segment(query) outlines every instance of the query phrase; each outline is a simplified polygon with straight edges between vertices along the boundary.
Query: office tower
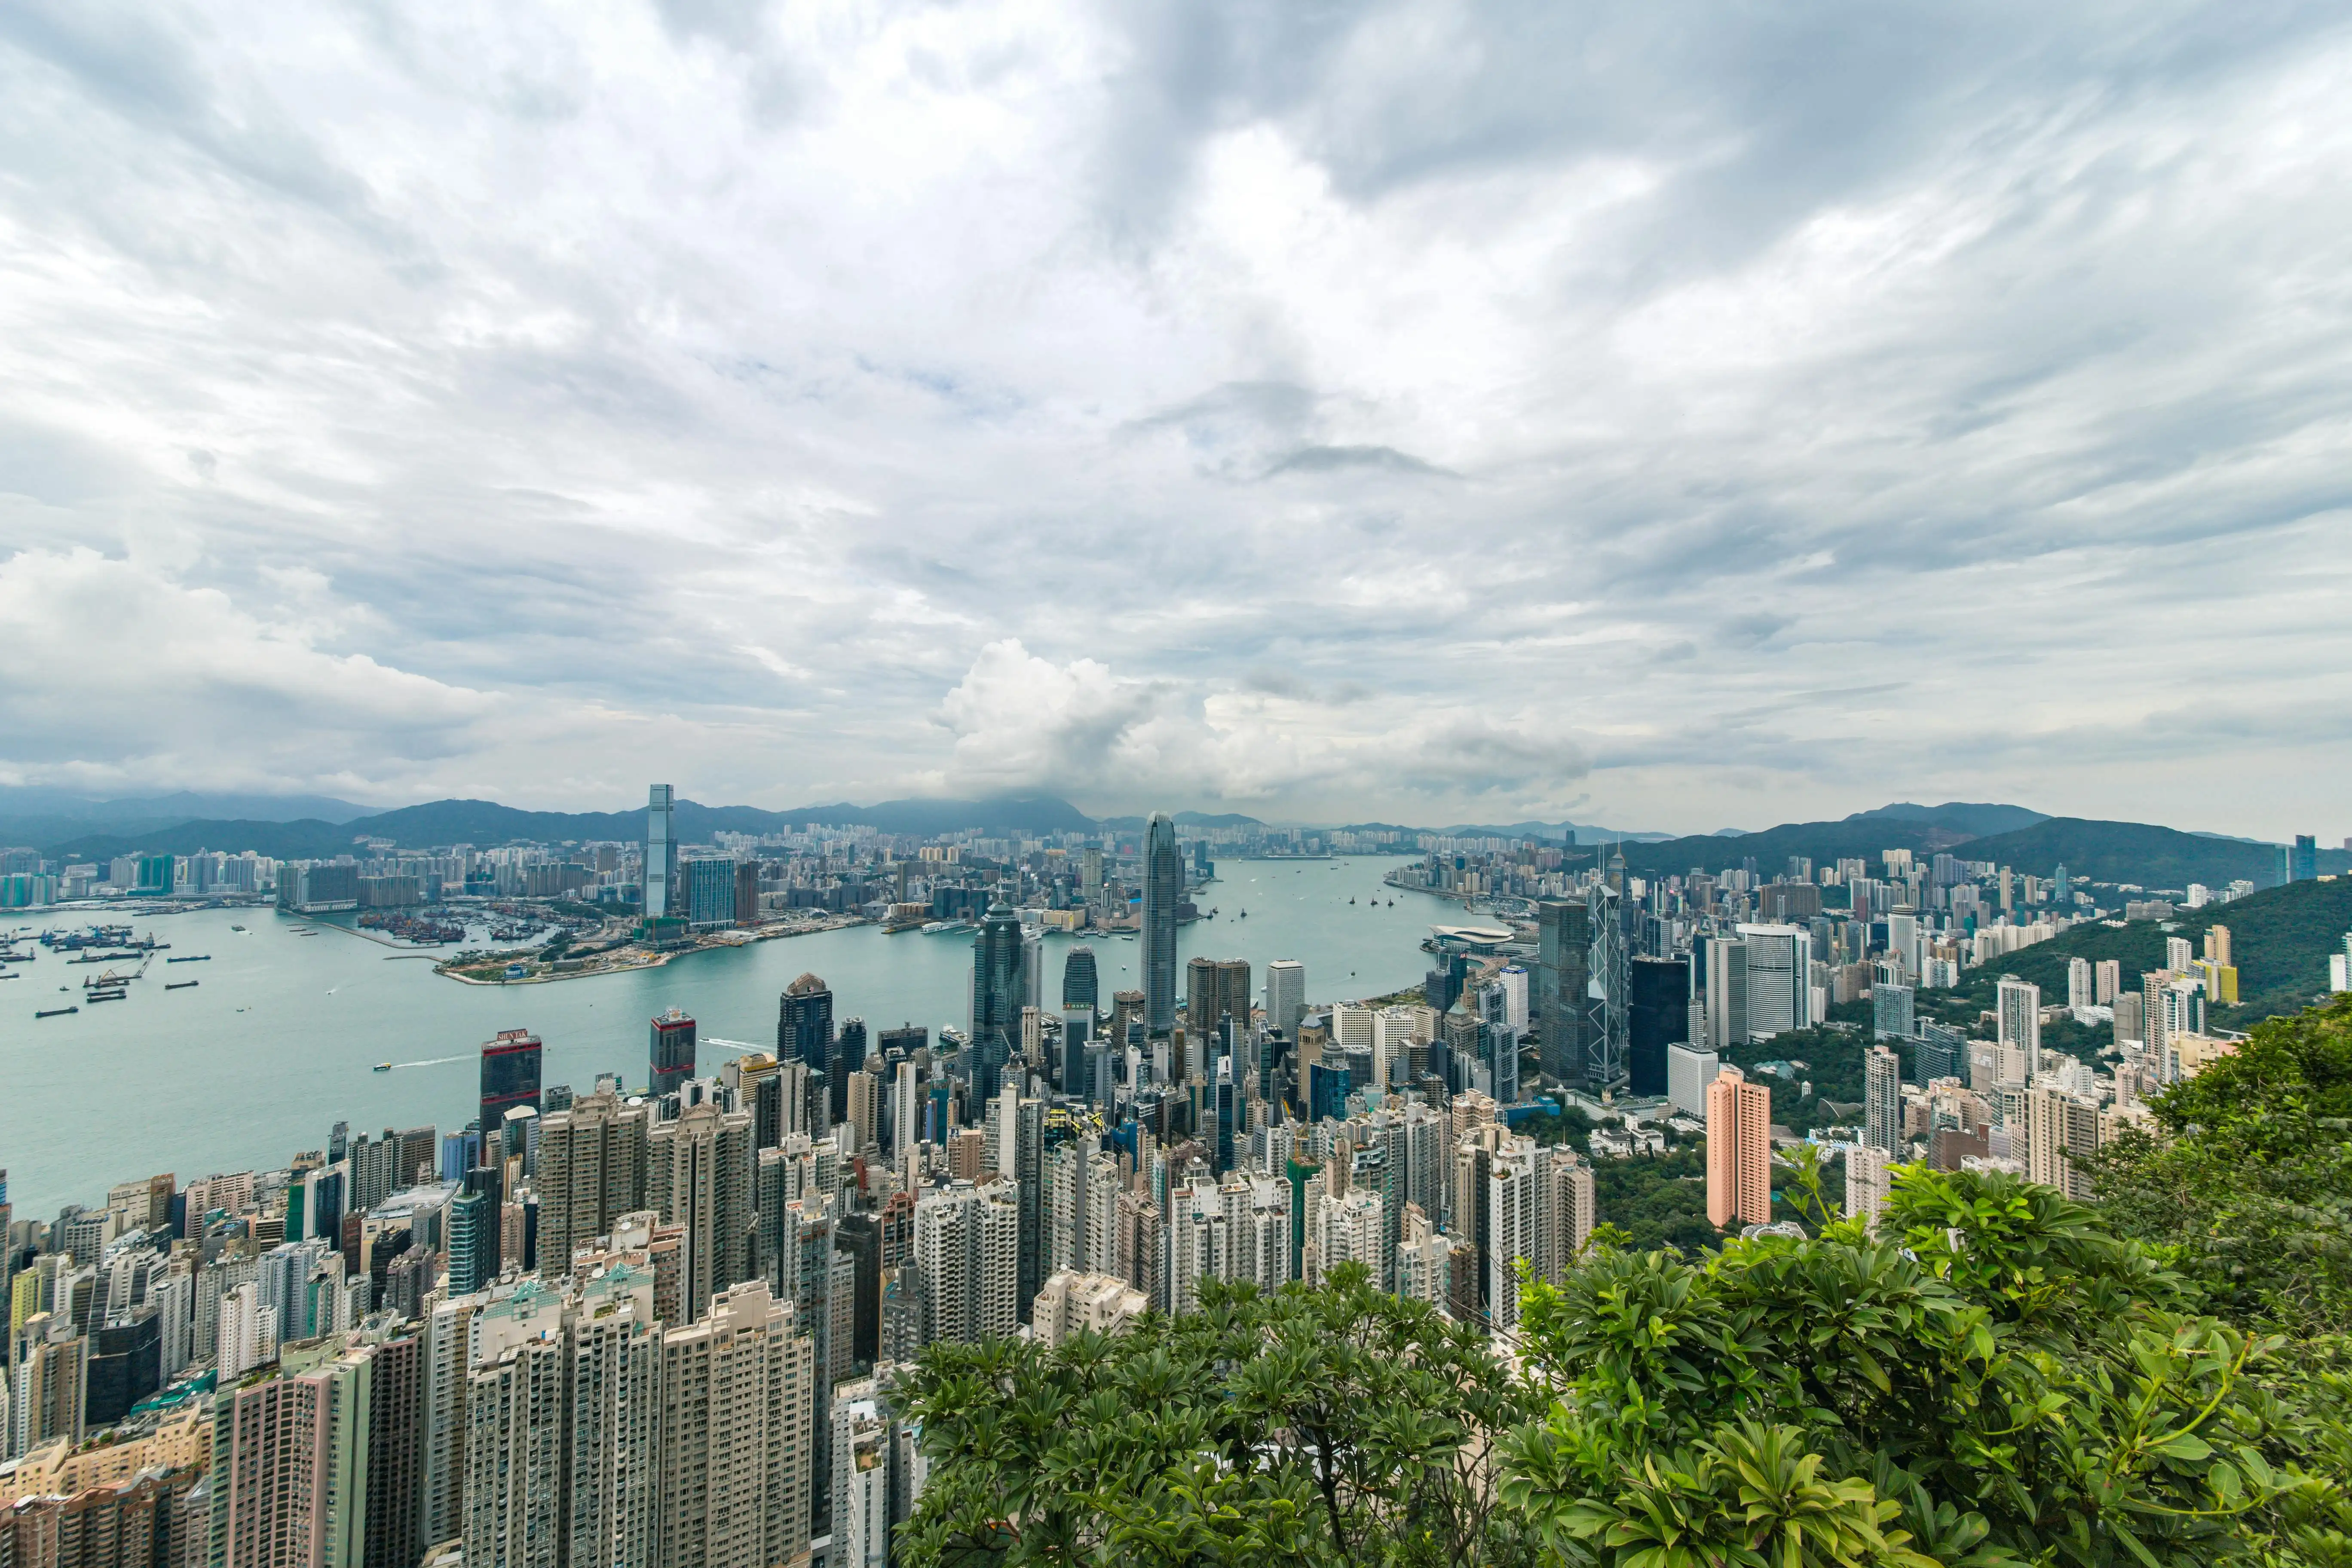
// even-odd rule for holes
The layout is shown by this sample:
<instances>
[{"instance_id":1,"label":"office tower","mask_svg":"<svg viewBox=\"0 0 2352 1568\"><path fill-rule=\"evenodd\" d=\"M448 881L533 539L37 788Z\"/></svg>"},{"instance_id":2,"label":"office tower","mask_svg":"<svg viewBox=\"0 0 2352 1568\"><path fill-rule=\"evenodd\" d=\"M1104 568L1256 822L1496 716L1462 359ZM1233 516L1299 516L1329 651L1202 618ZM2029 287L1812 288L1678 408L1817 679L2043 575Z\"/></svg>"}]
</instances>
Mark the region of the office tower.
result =
<instances>
[{"instance_id":1,"label":"office tower","mask_svg":"<svg viewBox=\"0 0 2352 1568\"><path fill-rule=\"evenodd\" d=\"M1748 1039L1759 1042L1788 1030L1807 1027L1812 1021L1810 1015L1810 931L1791 925L1741 925L1738 928L1744 949Z\"/></svg>"},{"instance_id":2,"label":"office tower","mask_svg":"<svg viewBox=\"0 0 2352 1568\"><path fill-rule=\"evenodd\" d=\"M1016 1268L1016 1316L1026 1323L1030 1303L1044 1279L1044 1187L1045 1101L1034 1098L1021 1098L1014 1104L1007 1124L1016 1134L1010 1159L1000 1158L1014 1185L1020 1227Z\"/></svg>"},{"instance_id":3,"label":"office tower","mask_svg":"<svg viewBox=\"0 0 2352 1568\"><path fill-rule=\"evenodd\" d=\"M713 1296L751 1275L753 1168L751 1117L746 1112L724 1112L709 1101L687 1108L677 1120L648 1129L646 1205L683 1230L680 1287L681 1318L688 1322L702 1318Z\"/></svg>"},{"instance_id":4,"label":"office tower","mask_svg":"<svg viewBox=\"0 0 2352 1568\"><path fill-rule=\"evenodd\" d=\"M1266 1027L1295 1042L1297 1026L1306 1010L1306 972L1304 963L1296 960L1276 960L1267 964L1265 981Z\"/></svg>"},{"instance_id":5,"label":"office tower","mask_svg":"<svg viewBox=\"0 0 2352 1568\"><path fill-rule=\"evenodd\" d=\"M862 1017L851 1017L841 1022L827 1050L824 1065L829 1110L827 1125L837 1125L846 1120L850 1074L862 1068L868 1054L867 1032Z\"/></svg>"},{"instance_id":6,"label":"office tower","mask_svg":"<svg viewBox=\"0 0 2352 1568\"><path fill-rule=\"evenodd\" d=\"M697 1058L697 1025L695 1019L675 1006L650 1020L648 1092L656 1098L673 1093L695 1076Z\"/></svg>"},{"instance_id":7,"label":"office tower","mask_svg":"<svg viewBox=\"0 0 2352 1568\"><path fill-rule=\"evenodd\" d=\"M1145 1030L1147 998L1141 990L1120 990L1113 993L1108 1037L1115 1049L1123 1050L1131 1043L1141 1043L1139 1039L1130 1039L1131 1034Z\"/></svg>"},{"instance_id":8,"label":"office tower","mask_svg":"<svg viewBox=\"0 0 2352 1568\"><path fill-rule=\"evenodd\" d=\"M1149 1032L1155 1036L1171 1031L1176 1021L1178 907L1184 892L1184 873L1172 818L1165 812L1155 812L1148 822L1143 857L1139 946L1146 998L1146 1022Z\"/></svg>"},{"instance_id":9,"label":"office tower","mask_svg":"<svg viewBox=\"0 0 2352 1568\"><path fill-rule=\"evenodd\" d=\"M649 1108L625 1105L618 1096L605 1089L577 1100L570 1110L545 1117L541 1136L540 1170L535 1180L540 1201L538 1249L543 1272L554 1277L568 1270L572 1253L609 1232L617 1216L644 1209Z\"/></svg>"},{"instance_id":10,"label":"office tower","mask_svg":"<svg viewBox=\"0 0 2352 1568\"><path fill-rule=\"evenodd\" d=\"M1915 1031L1915 990L1910 985L1882 978L1873 982L1871 989L1873 1010L1873 1039L1877 1040L1909 1038Z\"/></svg>"},{"instance_id":11,"label":"office tower","mask_svg":"<svg viewBox=\"0 0 2352 1568\"><path fill-rule=\"evenodd\" d=\"M813 1072L827 1071L835 1041L832 991L819 976L804 973L793 981L780 996L776 1054L780 1061L803 1063Z\"/></svg>"},{"instance_id":12,"label":"office tower","mask_svg":"<svg viewBox=\"0 0 2352 1568\"><path fill-rule=\"evenodd\" d=\"M359 1568L364 1560L366 1457L373 1359L363 1349L303 1373L219 1391L215 1409L210 1474L209 1563L220 1568Z\"/></svg>"},{"instance_id":13,"label":"office tower","mask_svg":"<svg viewBox=\"0 0 2352 1568\"><path fill-rule=\"evenodd\" d=\"M163 1385L161 1308L152 1303L133 1308L95 1328L89 1336L84 1374L84 1423L90 1427L110 1426L121 1420L134 1404L158 1392Z\"/></svg>"},{"instance_id":14,"label":"office tower","mask_svg":"<svg viewBox=\"0 0 2352 1568\"><path fill-rule=\"evenodd\" d=\"M1587 889L1588 923L1591 937L1589 984L1581 1029L1583 1036L1582 1082L1589 1091L1612 1091L1624 1089L1630 1044L1630 953L1624 926L1626 909L1622 893L1622 860L1617 858L1609 884L1596 884Z\"/></svg>"},{"instance_id":15,"label":"office tower","mask_svg":"<svg viewBox=\"0 0 2352 1568\"><path fill-rule=\"evenodd\" d=\"M1708 1038L1706 1043L1719 1055L1748 1044L1747 949L1745 942L1735 938L1710 938L1706 944L1706 997Z\"/></svg>"},{"instance_id":16,"label":"office tower","mask_svg":"<svg viewBox=\"0 0 2352 1568\"><path fill-rule=\"evenodd\" d=\"M1023 982L1021 929L1017 913L999 901L985 913L973 942L970 1048L973 1062L969 1073L974 1100L982 1104L996 1098L1019 1040L1021 1011L1025 1003Z\"/></svg>"},{"instance_id":17,"label":"office tower","mask_svg":"<svg viewBox=\"0 0 2352 1568\"><path fill-rule=\"evenodd\" d=\"M1903 1112L1899 1056L1887 1047L1874 1044L1865 1053L1864 1142L1870 1147L1891 1153L1902 1147Z\"/></svg>"},{"instance_id":18,"label":"office tower","mask_svg":"<svg viewBox=\"0 0 2352 1568\"><path fill-rule=\"evenodd\" d=\"M662 1336L656 1510L657 1568L762 1568L800 1559L808 1550L811 1527L815 1368L813 1342L796 1331L793 1310L774 1299L764 1281L738 1282L713 1300L708 1318Z\"/></svg>"},{"instance_id":19,"label":"office tower","mask_svg":"<svg viewBox=\"0 0 2352 1568\"><path fill-rule=\"evenodd\" d=\"M1685 1044L1668 1047L1668 1098L1677 1111L1700 1120L1706 1115L1706 1093L1717 1073L1719 1058L1716 1051Z\"/></svg>"},{"instance_id":20,"label":"office tower","mask_svg":"<svg viewBox=\"0 0 2352 1568\"><path fill-rule=\"evenodd\" d=\"M1091 946L1080 942L1073 945L1066 956L1062 982L1062 1007L1066 1012L1083 1009L1090 1014L1097 1010L1098 983L1095 953Z\"/></svg>"},{"instance_id":21,"label":"office tower","mask_svg":"<svg viewBox=\"0 0 2352 1568\"><path fill-rule=\"evenodd\" d=\"M1960 1027L1929 1022L1919 1025L1919 1036L1915 1047L1916 1065L1916 1080L1925 1087L1944 1079L1963 1079L1966 1075L1967 1038Z\"/></svg>"},{"instance_id":22,"label":"office tower","mask_svg":"<svg viewBox=\"0 0 2352 1568\"><path fill-rule=\"evenodd\" d=\"M1628 1014L1628 1091L1635 1096L1658 1096L1669 1093L1667 1054L1670 1046L1688 1041L1690 970L1687 956L1634 958L1629 962L1630 996Z\"/></svg>"},{"instance_id":23,"label":"office tower","mask_svg":"<svg viewBox=\"0 0 2352 1568\"><path fill-rule=\"evenodd\" d=\"M2095 1152L2100 1144L2099 1106L2095 1097L2075 1094L2052 1084L2035 1083L2025 1090L2027 1133L2026 1176L2031 1181L2053 1187L2080 1203L2095 1197L2090 1174L2075 1166L2074 1158Z\"/></svg>"},{"instance_id":24,"label":"office tower","mask_svg":"<svg viewBox=\"0 0 2352 1568\"><path fill-rule=\"evenodd\" d=\"M922 1342L977 1342L985 1338L1012 1336L1019 1321L1018 1282L1021 1208L1014 1184L999 1179L982 1185L958 1179L919 1198L914 1207L914 1268L917 1271L919 1333Z\"/></svg>"},{"instance_id":25,"label":"office tower","mask_svg":"<svg viewBox=\"0 0 2352 1568\"><path fill-rule=\"evenodd\" d=\"M2316 856L2315 835L2295 835L2291 848L2282 851L2284 861L2284 880L2295 882L2311 881L2316 878Z\"/></svg>"},{"instance_id":26,"label":"office tower","mask_svg":"<svg viewBox=\"0 0 2352 1568\"><path fill-rule=\"evenodd\" d=\"M1583 1071L1585 1001L1585 983L1592 967L1592 920L1582 902L1538 902L1536 906L1536 1032L1543 1076L1558 1084L1573 1084Z\"/></svg>"},{"instance_id":27,"label":"office tower","mask_svg":"<svg viewBox=\"0 0 2352 1568\"><path fill-rule=\"evenodd\" d=\"M1707 1089L1707 1198L1709 1221L1718 1226L1770 1222L1770 1106L1769 1090L1763 1085L1748 1082L1738 1068L1724 1066Z\"/></svg>"},{"instance_id":28,"label":"office tower","mask_svg":"<svg viewBox=\"0 0 2352 1568\"><path fill-rule=\"evenodd\" d=\"M2026 1051L2029 1065L2038 1059L2040 1046L2040 986L2005 975L1997 985L1997 1039L2000 1044Z\"/></svg>"},{"instance_id":29,"label":"office tower","mask_svg":"<svg viewBox=\"0 0 2352 1568\"><path fill-rule=\"evenodd\" d=\"M1845 1153L1845 1212L1847 1216L1862 1219L1874 1229L1891 1192L1888 1152L1881 1148L1865 1145L1849 1147Z\"/></svg>"},{"instance_id":30,"label":"office tower","mask_svg":"<svg viewBox=\"0 0 2352 1568\"><path fill-rule=\"evenodd\" d=\"M480 1125L486 1133L499 1129L509 1108L525 1105L538 1108L541 1079L542 1043L538 1036L522 1029L501 1030L480 1048Z\"/></svg>"},{"instance_id":31,"label":"office tower","mask_svg":"<svg viewBox=\"0 0 2352 1568\"><path fill-rule=\"evenodd\" d=\"M1537 1194L1538 1149L1531 1138L1508 1137L1492 1152L1486 1172L1485 1268L1487 1321L1490 1332L1510 1333L1518 1322L1519 1279L1517 1263L1523 1258L1532 1265L1537 1258Z\"/></svg>"},{"instance_id":32,"label":"office tower","mask_svg":"<svg viewBox=\"0 0 2352 1568\"><path fill-rule=\"evenodd\" d=\"M649 920L674 917L673 900L677 861L674 820L673 787L666 784L650 786L643 868L642 914Z\"/></svg>"},{"instance_id":33,"label":"office tower","mask_svg":"<svg viewBox=\"0 0 2352 1568\"><path fill-rule=\"evenodd\" d=\"M1247 1026L1252 1017L1249 998L1249 966L1245 960L1217 960L1195 956L1187 964L1187 1004L1184 1017L1189 1033L1196 1039L1215 1039L1220 1020L1233 1016Z\"/></svg>"}]
</instances>

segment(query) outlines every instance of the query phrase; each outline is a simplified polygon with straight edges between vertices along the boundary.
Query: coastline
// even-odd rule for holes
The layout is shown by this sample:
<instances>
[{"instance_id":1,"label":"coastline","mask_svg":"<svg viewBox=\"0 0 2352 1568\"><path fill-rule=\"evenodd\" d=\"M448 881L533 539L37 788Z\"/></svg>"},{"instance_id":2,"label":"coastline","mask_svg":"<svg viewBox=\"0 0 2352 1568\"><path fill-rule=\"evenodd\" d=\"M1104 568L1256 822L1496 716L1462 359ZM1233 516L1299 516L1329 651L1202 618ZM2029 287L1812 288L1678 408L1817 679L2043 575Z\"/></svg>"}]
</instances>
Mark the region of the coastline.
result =
<instances>
[{"instance_id":1,"label":"coastline","mask_svg":"<svg viewBox=\"0 0 2352 1568\"><path fill-rule=\"evenodd\" d=\"M705 952L743 947L760 942L849 929L877 923L868 917L858 916L824 922L799 922L726 934L734 940L702 939L688 945L658 952L638 952L633 961L607 963L593 968L532 973L520 976L482 976L465 973L446 961L436 966L434 973L463 984L488 987L530 985L640 972L663 967L679 958Z\"/></svg>"}]
</instances>

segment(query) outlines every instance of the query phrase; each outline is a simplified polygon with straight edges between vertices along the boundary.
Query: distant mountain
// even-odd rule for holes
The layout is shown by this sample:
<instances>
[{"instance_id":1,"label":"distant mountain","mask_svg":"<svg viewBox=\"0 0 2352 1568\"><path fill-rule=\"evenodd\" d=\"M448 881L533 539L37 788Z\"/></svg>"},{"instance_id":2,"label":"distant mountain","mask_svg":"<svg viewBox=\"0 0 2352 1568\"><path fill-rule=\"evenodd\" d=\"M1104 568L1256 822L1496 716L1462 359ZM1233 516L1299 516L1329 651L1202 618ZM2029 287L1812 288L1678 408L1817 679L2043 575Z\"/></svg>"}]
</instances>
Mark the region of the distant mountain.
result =
<instances>
[{"instance_id":1,"label":"distant mountain","mask_svg":"<svg viewBox=\"0 0 2352 1568\"><path fill-rule=\"evenodd\" d=\"M1514 838L1543 838L1585 846L1622 842L1662 842L1676 836L1659 832L1624 830L1596 825L1578 824L1567 821L1553 823L1529 820L1507 825L1456 825L1435 830L1444 835L1459 837L1489 836Z\"/></svg>"},{"instance_id":2,"label":"distant mountain","mask_svg":"<svg viewBox=\"0 0 2352 1568\"><path fill-rule=\"evenodd\" d=\"M2186 936L2201 950L2203 932L2213 924L2227 925L2231 934L2231 955L2239 971L2240 1007L2221 1010L2215 1020L2227 1027L2246 1028L2260 1017L2300 1011L2328 986L2328 955L2342 951L2343 932L2352 925L2352 879L2300 882L2179 913L2171 922L2132 921L2119 929L2098 922L2079 926L2044 942L2014 952L1980 970L1968 971L1964 988L1984 1007L1993 1006L1996 982L2004 973L2040 984L2044 1003L2066 999L2068 961L2078 956L2093 963L2112 958L2120 963L2126 986L2136 986L2142 973L2164 966L2166 937Z\"/></svg>"},{"instance_id":3,"label":"distant mountain","mask_svg":"<svg viewBox=\"0 0 2352 1568\"><path fill-rule=\"evenodd\" d=\"M101 799L47 786L0 786L0 819L34 816L102 825L128 822L149 823L217 818L288 822L310 818L337 824L384 809L321 795L181 792L160 795Z\"/></svg>"},{"instance_id":4,"label":"distant mountain","mask_svg":"<svg viewBox=\"0 0 2352 1568\"><path fill-rule=\"evenodd\" d=\"M1919 853L1950 841L1948 829L1900 817L1781 825L1757 832L1698 835L1677 838L1625 844L1623 852L1629 869L1638 872L1673 873L1697 868L1712 872L1754 858L1759 874L1768 879L1781 874L1790 855L1811 858L1816 869L1841 858L1863 858L1875 864L1883 848L1908 848Z\"/></svg>"},{"instance_id":5,"label":"distant mountain","mask_svg":"<svg viewBox=\"0 0 2352 1568\"><path fill-rule=\"evenodd\" d=\"M2097 881L2131 881L2148 888L2184 888L2193 880L2219 889L2242 878L2266 888L2279 881L2277 846L2194 834L2149 825L2061 817L2049 819L2023 829L1974 840L1964 850L1968 858L1994 860L2026 872L2049 875L2063 862L2072 877ZM2322 852L2320 870L2331 870L2346 858L2341 851Z\"/></svg>"},{"instance_id":6,"label":"distant mountain","mask_svg":"<svg viewBox=\"0 0 2352 1568\"><path fill-rule=\"evenodd\" d=\"M2050 819L2047 815L2017 805L1953 802L1932 807L1908 803L1899 803L1849 816L1847 821L1896 820L1919 822L1973 837L2012 832Z\"/></svg>"},{"instance_id":7,"label":"distant mountain","mask_svg":"<svg viewBox=\"0 0 2352 1568\"><path fill-rule=\"evenodd\" d=\"M1210 814L1189 810L1173 813L1173 822L1181 828L1213 828L1265 826L1260 819L1242 814ZM1148 826L1149 819L1146 816L1130 816L1100 818L1094 826L1111 832L1140 832Z\"/></svg>"},{"instance_id":8,"label":"distant mountain","mask_svg":"<svg viewBox=\"0 0 2352 1568\"><path fill-rule=\"evenodd\" d=\"M519 841L554 843L641 839L646 824L643 807L611 813L531 812L478 800L443 800L338 822L323 820L194 819L104 832L83 830L35 840L53 858L100 859L137 852L187 854L202 849L235 853L249 850L281 858L315 858L347 852L360 837L385 838L404 848L425 848L458 843L487 847ZM882 832L924 836L961 830L1087 831L1093 821L1057 797L1006 797L976 801L900 800L863 808L845 803L775 812L749 806L713 806L680 800L675 809L677 831L682 843L708 843L722 831L762 836L814 822L835 826L870 826Z\"/></svg>"}]
</instances>

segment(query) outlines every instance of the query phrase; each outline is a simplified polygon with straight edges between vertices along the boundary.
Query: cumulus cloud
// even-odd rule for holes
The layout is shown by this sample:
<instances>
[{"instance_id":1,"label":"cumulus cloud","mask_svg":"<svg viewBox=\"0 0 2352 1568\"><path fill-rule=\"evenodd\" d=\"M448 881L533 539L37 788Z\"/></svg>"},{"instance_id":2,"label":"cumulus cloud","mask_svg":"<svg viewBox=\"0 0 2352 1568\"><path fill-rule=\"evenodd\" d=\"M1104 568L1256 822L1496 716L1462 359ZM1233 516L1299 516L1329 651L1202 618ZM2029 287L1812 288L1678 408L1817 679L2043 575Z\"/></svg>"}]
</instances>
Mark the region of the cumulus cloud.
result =
<instances>
[{"instance_id":1,"label":"cumulus cloud","mask_svg":"<svg viewBox=\"0 0 2352 1568\"><path fill-rule=\"evenodd\" d=\"M1921 798L1988 799L2273 834L2322 828L2352 743L2308 719L2352 702L2352 530L2340 455L2349 442L2352 36L2326 6L1990 5L1894 20L1855 0L1792 12L1388 0L1326 7L1068 0L940 6L686 0L253 9L26 2L0 14L0 536L12 637L0 773L297 788L609 807L658 773L698 795L782 805L926 788L1066 787L1104 810L1221 799L1273 814L1454 818L1589 798L1580 818L1696 829Z\"/></svg>"}]
</instances>

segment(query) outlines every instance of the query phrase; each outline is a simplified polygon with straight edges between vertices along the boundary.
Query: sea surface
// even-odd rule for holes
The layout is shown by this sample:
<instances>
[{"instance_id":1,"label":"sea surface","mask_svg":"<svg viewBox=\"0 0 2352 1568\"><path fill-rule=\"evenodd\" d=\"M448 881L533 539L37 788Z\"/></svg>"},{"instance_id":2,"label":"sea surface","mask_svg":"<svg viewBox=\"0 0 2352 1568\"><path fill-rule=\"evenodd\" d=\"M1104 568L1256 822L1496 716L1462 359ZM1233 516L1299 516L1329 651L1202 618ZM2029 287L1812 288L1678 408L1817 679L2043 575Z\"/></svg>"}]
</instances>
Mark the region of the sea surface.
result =
<instances>
[{"instance_id":1,"label":"sea surface","mask_svg":"<svg viewBox=\"0 0 2352 1568\"><path fill-rule=\"evenodd\" d=\"M433 974L434 952L397 950L352 931L349 916L308 920L256 908L136 918L135 931L166 943L123 1001L84 1005L78 1015L36 1020L36 1010L78 1003L83 978L101 972L47 948L0 985L0 1158L16 1217L51 1217L68 1201L100 1205L111 1183L168 1171L184 1182L214 1173L280 1166L299 1151L322 1150L335 1121L369 1132L428 1123L451 1131L476 1114L478 1047L501 1028L530 1028L544 1040L543 1081L586 1089L601 1070L645 1082L651 1016L677 1005L698 1019L703 1072L729 1056L713 1039L772 1049L780 993L798 974L814 972L832 986L836 1020L861 1016L870 1026L968 1025L971 933L885 935L873 925L692 953L656 969L531 984L477 987ZM1264 964L1277 958L1303 961L1310 1003L1382 995L1419 981L1433 960L1419 947L1433 925L1465 920L1460 904L1381 883L1394 858L1360 858L1326 861L1225 861L1195 900L1220 912L1179 930L1180 966L1193 954L1251 960L1255 997L1263 1003ZM1112 991L1141 985L1136 941L1094 940L1105 1006ZM0 929L79 927L94 917L9 912ZM1058 1004L1063 956L1076 939L1048 937L1045 989Z\"/></svg>"}]
</instances>

